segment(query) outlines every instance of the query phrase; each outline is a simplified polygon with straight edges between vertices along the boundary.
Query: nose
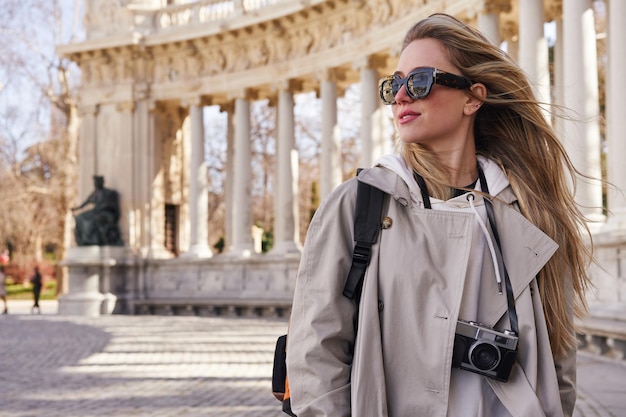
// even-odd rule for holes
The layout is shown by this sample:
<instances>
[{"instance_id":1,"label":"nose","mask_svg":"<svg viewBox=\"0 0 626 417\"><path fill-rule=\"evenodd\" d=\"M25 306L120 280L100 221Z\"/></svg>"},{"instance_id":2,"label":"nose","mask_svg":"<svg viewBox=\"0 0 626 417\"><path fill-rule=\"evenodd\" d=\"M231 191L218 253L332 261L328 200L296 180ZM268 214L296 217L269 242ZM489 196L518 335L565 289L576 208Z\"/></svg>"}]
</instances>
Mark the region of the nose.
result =
<instances>
[{"instance_id":1,"label":"nose","mask_svg":"<svg viewBox=\"0 0 626 417\"><path fill-rule=\"evenodd\" d=\"M406 90L406 83L403 83L400 87L395 97L396 104L412 102L413 100L409 96Z\"/></svg>"}]
</instances>

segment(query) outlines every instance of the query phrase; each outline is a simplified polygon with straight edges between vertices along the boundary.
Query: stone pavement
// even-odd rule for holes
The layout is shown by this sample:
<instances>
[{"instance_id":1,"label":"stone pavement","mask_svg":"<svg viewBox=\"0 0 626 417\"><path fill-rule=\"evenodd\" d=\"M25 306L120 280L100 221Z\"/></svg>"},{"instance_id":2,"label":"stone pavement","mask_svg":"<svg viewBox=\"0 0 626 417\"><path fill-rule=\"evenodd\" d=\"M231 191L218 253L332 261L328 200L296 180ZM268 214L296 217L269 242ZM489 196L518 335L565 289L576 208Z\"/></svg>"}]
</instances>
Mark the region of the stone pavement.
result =
<instances>
[{"instance_id":1,"label":"stone pavement","mask_svg":"<svg viewBox=\"0 0 626 417\"><path fill-rule=\"evenodd\" d=\"M0 316L0 417L85 417L98 416L193 417L200 416L241 417L281 417L280 403L272 397L270 379L274 345L277 336L286 332L286 321L165 316L130 316L72 317L55 315L56 305L42 302L42 315L30 315L30 303L9 300L9 316Z\"/></svg>"},{"instance_id":2,"label":"stone pavement","mask_svg":"<svg viewBox=\"0 0 626 417\"><path fill-rule=\"evenodd\" d=\"M56 302L43 301L41 315L30 315L30 302L9 300L9 316L0 316L0 417L83 417L113 416L178 417L214 416L227 417L283 417L279 404L271 395L270 380L274 343L277 336L285 332L287 326L285 320L164 316L129 316L73 317L56 315ZM579 397L575 417L626 417L626 364L622 361L606 359L582 351L579 355Z\"/></svg>"}]
</instances>

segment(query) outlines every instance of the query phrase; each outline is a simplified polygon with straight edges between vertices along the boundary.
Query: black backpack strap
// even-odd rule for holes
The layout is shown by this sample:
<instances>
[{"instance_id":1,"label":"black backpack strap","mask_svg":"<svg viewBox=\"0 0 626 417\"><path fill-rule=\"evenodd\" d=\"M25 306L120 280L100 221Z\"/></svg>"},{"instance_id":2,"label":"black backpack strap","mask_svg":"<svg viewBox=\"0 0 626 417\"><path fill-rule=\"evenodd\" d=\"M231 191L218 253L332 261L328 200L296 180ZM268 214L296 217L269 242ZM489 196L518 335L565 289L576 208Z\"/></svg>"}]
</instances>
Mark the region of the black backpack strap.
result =
<instances>
[{"instance_id":1,"label":"black backpack strap","mask_svg":"<svg viewBox=\"0 0 626 417\"><path fill-rule=\"evenodd\" d=\"M359 296L362 287L364 275L370 260L371 254L371 246L376 242L381 225L381 216L383 205L384 192L368 184L358 181L358 185L354 219L354 234L355 246L353 252L351 267L347 277L346 283L344 288L343 295L350 299L354 299Z\"/></svg>"}]
</instances>

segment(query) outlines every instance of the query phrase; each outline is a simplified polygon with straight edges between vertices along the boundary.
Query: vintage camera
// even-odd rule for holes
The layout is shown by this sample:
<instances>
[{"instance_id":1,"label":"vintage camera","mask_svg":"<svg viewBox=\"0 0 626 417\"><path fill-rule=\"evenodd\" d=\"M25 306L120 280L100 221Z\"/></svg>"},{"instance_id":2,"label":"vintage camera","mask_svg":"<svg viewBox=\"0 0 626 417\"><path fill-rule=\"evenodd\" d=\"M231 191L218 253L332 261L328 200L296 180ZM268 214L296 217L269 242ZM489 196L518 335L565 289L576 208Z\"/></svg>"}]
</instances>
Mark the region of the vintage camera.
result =
<instances>
[{"instance_id":1,"label":"vintage camera","mask_svg":"<svg viewBox=\"0 0 626 417\"><path fill-rule=\"evenodd\" d=\"M517 353L518 337L512 332L508 330L501 332L475 322L459 320L456 327L452 367L474 372L503 382L507 381L516 358Z\"/></svg>"}]
</instances>

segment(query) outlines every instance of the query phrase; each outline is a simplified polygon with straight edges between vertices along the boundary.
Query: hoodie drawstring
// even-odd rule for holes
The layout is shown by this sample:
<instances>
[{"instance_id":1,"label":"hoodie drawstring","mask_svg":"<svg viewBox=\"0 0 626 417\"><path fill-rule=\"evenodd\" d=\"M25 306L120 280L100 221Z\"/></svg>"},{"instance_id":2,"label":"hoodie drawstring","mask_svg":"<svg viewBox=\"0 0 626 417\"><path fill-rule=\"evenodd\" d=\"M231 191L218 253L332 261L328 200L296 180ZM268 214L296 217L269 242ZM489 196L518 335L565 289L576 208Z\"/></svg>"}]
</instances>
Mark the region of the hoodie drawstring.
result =
<instances>
[{"instance_id":1,"label":"hoodie drawstring","mask_svg":"<svg viewBox=\"0 0 626 417\"><path fill-rule=\"evenodd\" d=\"M473 193L468 193L466 198L469 203L471 208L475 215L475 217L478 222L487 242L491 256L496 278L496 281L498 289L498 293L502 295L502 281L497 260L497 256L493 242L485 224L477 210L474 204L475 196Z\"/></svg>"}]
</instances>

